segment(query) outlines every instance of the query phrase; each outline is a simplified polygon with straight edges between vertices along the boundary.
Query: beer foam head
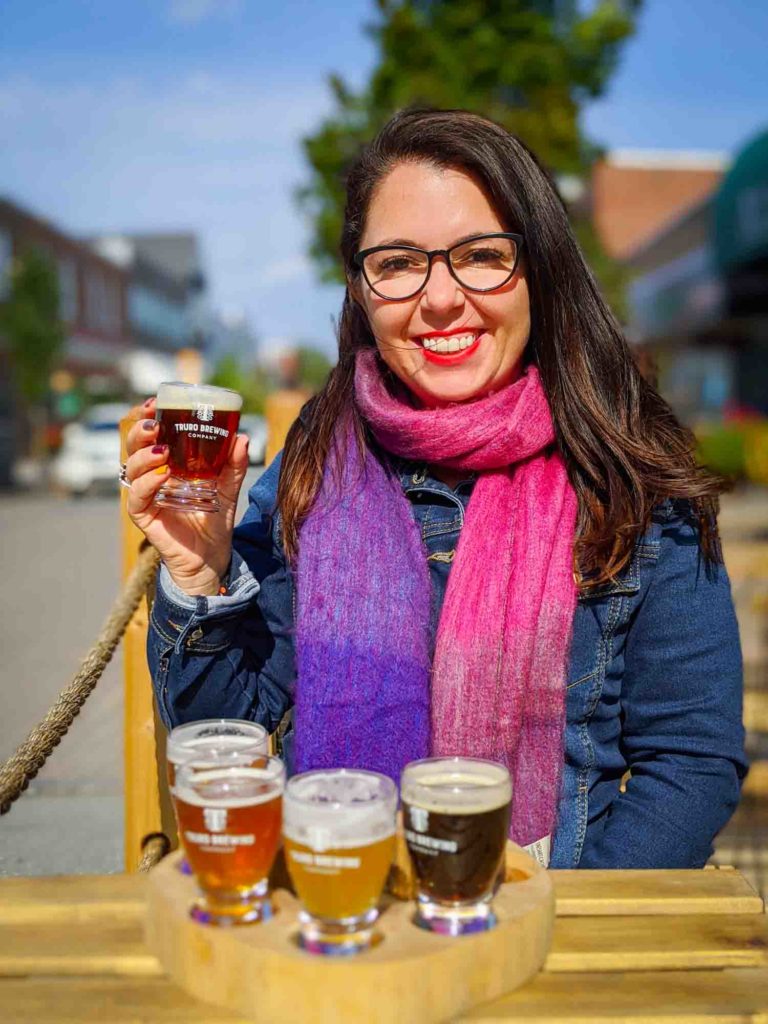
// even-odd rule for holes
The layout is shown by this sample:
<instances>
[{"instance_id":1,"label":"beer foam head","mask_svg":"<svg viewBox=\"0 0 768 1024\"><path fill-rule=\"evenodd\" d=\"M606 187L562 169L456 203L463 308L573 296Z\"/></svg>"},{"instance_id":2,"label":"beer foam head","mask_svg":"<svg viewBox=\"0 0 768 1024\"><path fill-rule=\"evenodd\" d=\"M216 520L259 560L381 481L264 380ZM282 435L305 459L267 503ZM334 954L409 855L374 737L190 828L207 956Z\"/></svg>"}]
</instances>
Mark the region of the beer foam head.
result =
<instances>
[{"instance_id":1,"label":"beer foam head","mask_svg":"<svg viewBox=\"0 0 768 1024\"><path fill-rule=\"evenodd\" d=\"M328 849L364 846L394 834L397 803L397 790L393 782L385 776L352 768L314 771L293 777L287 785L283 807L283 829L287 838L310 847L318 853Z\"/></svg>"},{"instance_id":2,"label":"beer foam head","mask_svg":"<svg viewBox=\"0 0 768 1024\"><path fill-rule=\"evenodd\" d=\"M157 409L195 410L201 405L212 406L215 411L226 412L240 412L244 399L235 391L210 385L193 385L180 382L164 382L159 385L157 395Z\"/></svg>"},{"instance_id":3,"label":"beer foam head","mask_svg":"<svg viewBox=\"0 0 768 1024\"><path fill-rule=\"evenodd\" d=\"M227 759L232 763L245 763L237 760L250 752L268 754L268 734L263 727L255 723L211 720L186 724L173 729L167 739L166 758L174 764L207 764L212 767Z\"/></svg>"},{"instance_id":4,"label":"beer foam head","mask_svg":"<svg viewBox=\"0 0 768 1024\"><path fill-rule=\"evenodd\" d=\"M503 765L478 759L457 758L437 758L414 762L406 766L401 781L402 799L407 803L417 805L432 813L455 814L475 814L491 811L510 802L512 794L512 785L508 770Z\"/></svg>"},{"instance_id":5,"label":"beer foam head","mask_svg":"<svg viewBox=\"0 0 768 1024\"><path fill-rule=\"evenodd\" d=\"M246 767L216 768L195 771L187 767L182 767L177 774L174 794L174 798L192 806L225 809L249 807L273 800L281 795L284 781L284 772L276 771L271 764L266 767Z\"/></svg>"}]
</instances>

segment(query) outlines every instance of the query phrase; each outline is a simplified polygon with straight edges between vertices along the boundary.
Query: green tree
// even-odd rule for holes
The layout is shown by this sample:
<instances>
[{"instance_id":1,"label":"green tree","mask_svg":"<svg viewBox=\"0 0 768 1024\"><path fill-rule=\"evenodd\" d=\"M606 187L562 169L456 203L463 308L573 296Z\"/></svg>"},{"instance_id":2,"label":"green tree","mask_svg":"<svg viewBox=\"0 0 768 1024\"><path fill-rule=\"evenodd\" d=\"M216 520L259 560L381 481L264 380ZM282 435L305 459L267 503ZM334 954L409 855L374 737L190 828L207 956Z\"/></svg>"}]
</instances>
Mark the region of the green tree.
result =
<instances>
[{"instance_id":1,"label":"green tree","mask_svg":"<svg viewBox=\"0 0 768 1024\"><path fill-rule=\"evenodd\" d=\"M489 116L520 136L555 174L586 175L598 151L584 136L579 119L584 103L603 94L616 67L624 42L632 35L642 0L595 0L584 14L574 0L376 0L378 19L366 29L378 44L380 59L366 87L357 93L335 74L329 79L336 109L303 144L312 177L298 195L314 222L311 252L325 281L342 281L337 247L343 216L343 179L361 146L370 140L395 111L410 105L466 108ZM622 281L587 222L578 231L610 302L620 303Z\"/></svg>"},{"instance_id":2,"label":"green tree","mask_svg":"<svg viewBox=\"0 0 768 1024\"><path fill-rule=\"evenodd\" d=\"M64 345L65 333L59 315L59 291L56 271L50 259L38 250L30 249L17 260L12 268L10 292L6 301L0 308L0 330L6 337L15 379L19 392L27 404L33 428L33 451L45 452L44 435L47 415L46 408L51 373L59 360Z\"/></svg>"},{"instance_id":3,"label":"green tree","mask_svg":"<svg viewBox=\"0 0 768 1024\"><path fill-rule=\"evenodd\" d=\"M209 383L217 386L229 388L238 392L243 396L243 413L262 413L264 409L264 401L269 388L269 382L264 372L258 368L245 368L234 354L225 354L217 361L210 376Z\"/></svg>"},{"instance_id":4,"label":"green tree","mask_svg":"<svg viewBox=\"0 0 768 1024\"><path fill-rule=\"evenodd\" d=\"M325 383L332 366L330 360L319 350L311 346L299 346L298 351L298 385L313 393L318 393Z\"/></svg>"}]
</instances>

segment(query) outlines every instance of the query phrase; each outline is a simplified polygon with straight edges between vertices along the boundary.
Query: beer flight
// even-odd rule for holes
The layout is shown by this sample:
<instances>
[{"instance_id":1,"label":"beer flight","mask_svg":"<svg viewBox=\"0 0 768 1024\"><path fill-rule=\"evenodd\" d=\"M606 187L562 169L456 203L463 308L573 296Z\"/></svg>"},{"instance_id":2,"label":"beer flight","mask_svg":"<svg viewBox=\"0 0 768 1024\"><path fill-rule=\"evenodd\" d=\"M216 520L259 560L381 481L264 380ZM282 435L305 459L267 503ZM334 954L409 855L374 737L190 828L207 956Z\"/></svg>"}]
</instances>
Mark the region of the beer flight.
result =
<instances>
[{"instance_id":1,"label":"beer flight","mask_svg":"<svg viewBox=\"0 0 768 1024\"><path fill-rule=\"evenodd\" d=\"M256 924L273 916L268 879L281 846L289 878L300 902L298 944L310 953L331 955L362 952L382 940L376 928L382 893L395 857L398 805L402 808L403 831L417 886L415 924L430 931L455 936L489 929L496 923L492 900L504 863L512 790L509 772L498 763L463 757L425 759L408 764L402 774L400 795L392 780L378 773L350 768L315 770L287 778L282 760L269 754L266 730L255 724L230 719L185 724L171 731L168 742L168 775L183 851L201 893L189 913L203 924L226 925Z\"/></svg>"},{"instance_id":2,"label":"beer flight","mask_svg":"<svg viewBox=\"0 0 768 1024\"><path fill-rule=\"evenodd\" d=\"M247 722L220 720L183 725L171 731L167 745L168 780L185 857L179 869L195 875L201 894L189 912L200 923L223 925L255 924L272 916L268 877L282 845L286 868L301 905L298 942L307 952L342 955L366 950L381 940L376 928L381 896L395 856L398 804L401 800L404 834L417 885L415 924L440 934L459 935L485 930L496 924L491 901L504 858L512 794L509 773L502 765L470 758L440 758L411 762L402 773L400 795L391 779L376 773L350 768L312 771L287 779L283 762L268 754L268 737L263 727ZM170 382L159 385L157 398L158 442L168 446L169 476L154 499L158 505L187 513L220 511L216 482L234 444L243 400L235 391L211 386Z\"/></svg>"}]
</instances>

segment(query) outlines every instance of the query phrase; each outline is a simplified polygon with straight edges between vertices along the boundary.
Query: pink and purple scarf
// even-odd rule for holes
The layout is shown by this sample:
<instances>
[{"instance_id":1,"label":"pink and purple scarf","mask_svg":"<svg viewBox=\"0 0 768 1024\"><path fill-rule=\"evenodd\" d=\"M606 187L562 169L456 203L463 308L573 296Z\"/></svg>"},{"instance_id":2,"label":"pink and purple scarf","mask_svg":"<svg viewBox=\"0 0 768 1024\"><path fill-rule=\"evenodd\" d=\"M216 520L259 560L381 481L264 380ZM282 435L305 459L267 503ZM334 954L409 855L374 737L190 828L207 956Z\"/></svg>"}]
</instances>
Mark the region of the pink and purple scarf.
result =
<instances>
[{"instance_id":1,"label":"pink and purple scarf","mask_svg":"<svg viewBox=\"0 0 768 1024\"><path fill-rule=\"evenodd\" d=\"M437 409L414 408L387 388L373 350L358 355L355 384L357 405L381 447L395 456L420 463L479 472L449 577L431 661L429 635L431 588L425 548L398 475L369 452L348 451L340 480L327 465L319 496L301 529L297 573L297 680L295 714L297 771L321 767L357 766L385 773L397 781L408 761L428 756L467 755L505 763L514 779L510 837L525 846L554 832L563 761L566 672L577 593L573 576L573 549L577 504L561 458L552 447L555 435L548 403L535 366L498 392L468 403Z\"/></svg>"}]
</instances>

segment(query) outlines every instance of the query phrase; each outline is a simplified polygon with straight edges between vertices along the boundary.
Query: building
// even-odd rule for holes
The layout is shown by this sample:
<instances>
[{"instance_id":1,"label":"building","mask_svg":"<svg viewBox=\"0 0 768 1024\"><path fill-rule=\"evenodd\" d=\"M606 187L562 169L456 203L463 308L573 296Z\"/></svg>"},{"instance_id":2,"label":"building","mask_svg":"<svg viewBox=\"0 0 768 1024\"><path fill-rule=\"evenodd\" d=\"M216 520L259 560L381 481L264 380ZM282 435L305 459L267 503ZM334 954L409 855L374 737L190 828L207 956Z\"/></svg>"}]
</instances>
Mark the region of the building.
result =
<instances>
[{"instance_id":1,"label":"building","mask_svg":"<svg viewBox=\"0 0 768 1024\"><path fill-rule=\"evenodd\" d=\"M718 418L731 409L768 416L768 131L762 132L738 153L729 170L706 195L660 227L624 260L633 275L629 298L631 317L629 328L631 339L652 349L660 366L660 386L679 413L690 422L703 418Z\"/></svg>"},{"instance_id":2,"label":"building","mask_svg":"<svg viewBox=\"0 0 768 1024\"><path fill-rule=\"evenodd\" d=\"M127 322L127 276L124 271L54 225L5 198L0 198L0 303L8 296L12 263L22 258L25 252L34 249L48 256L58 276L60 315L66 334L61 367L72 382L79 382L83 390L94 395L115 394L123 390L123 379L119 367L132 343ZM11 477L10 467L14 459L27 450L30 440L30 426L22 397L15 391L12 367L6 343L0 338L0 483L8 485ZM78 406L71 404L71 414L77 413Z\"/></svg>"},{"instance_id":3,"label":"building","mask_svg":"<svg viewBox=\"0 0 768 1024\"><path fill-rule=\"evenodd\" d=\"M591 209L594 226L608 254L623 262L687 210L695 206L715 190L728 166L729 160L727 154L692 151L617 150L612 152L594 166L591 184Z\"/></svg>"},{"instance_id":4,"label":"building","mask_svg":"<svg viewBox=\"0 0 768 1024\"><path fill-rule=\"evenodd\" d=\"M197 354L200 362L208 340L206 328L205 287L197 238L193 233L159 234L122 234L102 235L90 240L91 247L125 272L128 278L126 314L133 345L121 364L129 389L137 395L151 393L161 381L177 378L179 355Z\"/></svg>"}]
</instances>

